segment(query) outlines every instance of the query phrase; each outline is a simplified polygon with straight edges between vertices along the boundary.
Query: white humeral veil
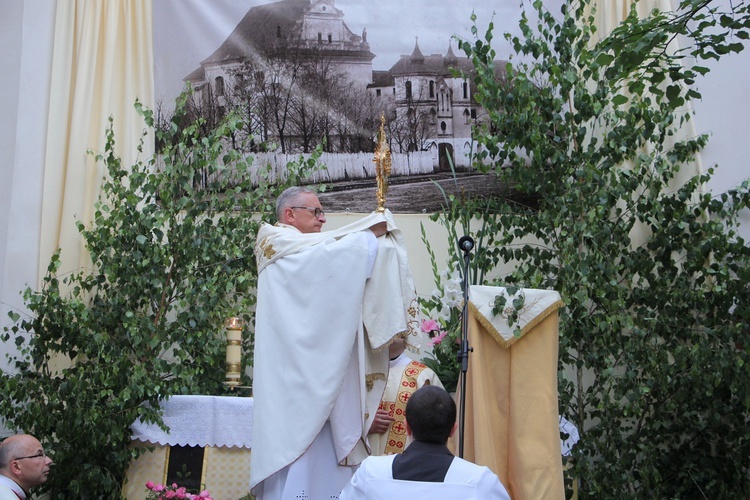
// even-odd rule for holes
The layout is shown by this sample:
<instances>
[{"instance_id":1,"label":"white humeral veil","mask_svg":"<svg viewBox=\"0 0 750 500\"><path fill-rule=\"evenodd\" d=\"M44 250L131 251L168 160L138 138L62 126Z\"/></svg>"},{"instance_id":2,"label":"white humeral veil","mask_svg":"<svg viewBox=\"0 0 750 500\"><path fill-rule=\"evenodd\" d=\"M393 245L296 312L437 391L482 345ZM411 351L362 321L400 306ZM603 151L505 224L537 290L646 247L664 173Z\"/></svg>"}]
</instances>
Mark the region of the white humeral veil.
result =
<instances>
[{"instance_id":1,"label":"white humeral veil","mask_svg":"<svg viewBox=\"0 0 750 500\"><path fill-rule=\"evenodd\" d=\"M390 213L372 214L354 223L330 232L304 234L287 225L261 226L255 249L258 265L258 301L256 311L253 394L255 400L251 466L251 488L298 460L329 422L337 463L344 466L358 465L369 453L366 436L384 389L388 367L387 345L397 336L416 334L416 296L407 261L403 238ZM378 250L371 276L368 280L368 228L382 221L387 221L389 234L378 238ZM316 479L325 483L329 478L322 475Z\"/></svg>"}]
</instances>

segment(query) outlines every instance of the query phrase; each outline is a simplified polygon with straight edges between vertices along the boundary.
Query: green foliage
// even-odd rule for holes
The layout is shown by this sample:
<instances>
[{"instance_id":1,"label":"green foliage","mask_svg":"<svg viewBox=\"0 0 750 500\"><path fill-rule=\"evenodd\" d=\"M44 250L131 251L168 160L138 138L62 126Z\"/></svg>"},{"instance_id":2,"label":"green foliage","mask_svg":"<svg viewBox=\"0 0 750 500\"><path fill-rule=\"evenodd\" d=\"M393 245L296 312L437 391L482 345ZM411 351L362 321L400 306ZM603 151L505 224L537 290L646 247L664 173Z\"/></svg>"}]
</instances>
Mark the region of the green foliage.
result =
<instances>
[{"instance_id":1,"label":"green foliage","mask_svg":"<svg viewBox=\"0 0 750 500\"><path fill-rule=\"evenodd\" d=\"M429 297L420 297L419 301L423 315L430 319L421 323L422 331L428 334L433 351L421 360L437 374L446 390L455 391L459 380L461 367L458 358L462 333L461 317L463 306L463 273L468 271L469 284L482 284L485 279L485 272L491 270L497 262L498 250L495 244L499 234L488 224L489 220L477 221L476 215L489 209L497 200L472 196L464 191L458 196L446 193L437 182L436 187L441 190L443 197L442 210L430 217L433 222L438 222L446 228L448 242L459 242L460 236L475 234L475 246L466 269L465 256L457 246L450 246L447 262L439 264L422 224L421 237L429 256L436 287ZM516 304L512 311L517 311L521 306ZM501 195L513 197L512 193L507 192ZM480 222L477 228L474 222Z\"/></svg>"},{"instance_id":2,"label":"green foliage","mask_svg":"<svg viewBox=\"0 0 750 500\"><path fill-rule=\"evenodd\" d=\"M497 79L491 24L484 38L459 43L476 68L476 98L489 114L489 121L475 130L475 139L483 146L476 165L489 165L507 184L537 202L532 207L500 198L471 214L483 223L475 239L485 238L483 269L488 272L500 263L515 263L515 271L503 278L503 284L556 289L565 301L560 327L560 412L579 427L582 439L574 449L571 475L579 478L581 497L737 498L750 496L750 347L747 342L750 320L750 249L736 231L738 213L750 206L749 182L716 197L702 191L714 170L692 176L684 174L693 157L707 142L706 136L680 138L680 127L690 118L683 105L699 95L693 84L707 70L700 61L741 50L750 25L750 6L730 4L720 13L715 2L685 1L675 13L655 13L641 21L634 12L611 34L595 44L593 18L586 1L566 3L559 20L537 0L534 15L521 18L521 37L506 35L520 61L507 67L510 79ZM449 211L444 214L448 225L465 217ZM667 46L678 36L684 48L676 53Z\"/></svg>"},{"instance_id":3,"label":"green foliage","mask_svg":"<svg viewBox=\"0 0 750 500\"><path fill-rule=\"evenodd\" d=\"M429 336L432 350L426 357L422 358L422 362L436 373L445 389L450 392L456 391L460 373L460 365L457 357L460 345L456 342L461 338L461 330L460 317L462 301L461 277L453 261L449 261L446 269L440 271L429 241L422 224L422 240L426 247L430 258L433 272L436 282L436 288L429 298L420 297L419 301L423 314L430 319L422 319L421 330Z\"/></svg>"},{"instance_id":4,"label":"green foliage","mask_svg":"<svg viewBox=\"0 0 750 500\"><path fill-rule=\"evenodd\" d=\"M430 319L421 323L422 331L431 338L430 344L434 350L421 360L437 374L446 390L455 391L459 380L461 367L457 357L460 349L461 329L461 316L463 305L463 276L465 263L458 247L451 247L445 267L438 263L422 224L421 237L429 256L436 287L429 297L420 297L419 301L423 315ZM479 205L464 193L459 198L452 194L448 195L437 183L436 185L443 193L444 202L442 211L431 216L432 221L438 221L446 227L449 241L458 242L460 228L462 234L470 234L470 221ZM482 258L480 253L469 263L470 283L477 283L477 275L483 269L477 264Z\"/></svg>"},{"instance_id":5,"label":"green foliage","mask_svg":"<svg viewBox=\"0 0 750 500\"><path fill-rule=\"evenodd\" d=\"M261 218L273 213L272 201L285 184L270 185L267 172L253 167L251 158L242 155L233 135L243 123L231 114L207 134L199 121L184 120L184 95L170 124L154 132L159 149L157 156L125 168L115 153L115 141L110 119L105 152L96 156L108 171L92 224L77 223L91 257L94 268L59 277L60 251L53 256L41 291L26 290L24 296L31 317L10 313L15 324L2 335L6 341L13 335L22 352L15 362L17 373L0 377L0 413L10 427L32 433L47 443L56 465L46 486L53 498L118 498L127 465L140 452L130 448L130 425L137 419L162 425L158 401L176 394L224 394L225 352L224 319L241 315L251 325L257 276L253 246ZM292 166L292 181L297 182L316 164L317 156ZM252 359L252 333L245 331L243 363ZM135 103L148 126L153 128L153 114Z\"/></svg>"}]
</instances>

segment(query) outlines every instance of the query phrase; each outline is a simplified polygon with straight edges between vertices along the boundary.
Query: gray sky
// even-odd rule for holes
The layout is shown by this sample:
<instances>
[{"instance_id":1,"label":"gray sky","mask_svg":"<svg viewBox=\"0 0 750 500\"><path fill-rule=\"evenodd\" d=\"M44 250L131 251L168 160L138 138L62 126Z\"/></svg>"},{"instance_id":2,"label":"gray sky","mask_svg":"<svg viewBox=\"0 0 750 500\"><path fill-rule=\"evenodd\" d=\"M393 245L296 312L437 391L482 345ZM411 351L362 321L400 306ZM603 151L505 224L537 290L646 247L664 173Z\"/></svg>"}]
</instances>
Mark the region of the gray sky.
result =
<instances>
[{"instance_id":1,"label":"gray sky","mask_svg":"<svg viewBox=\"0 0 750 500\"><path fill-rule=\"evenodd\" d=\"M521 11L522 0L381 0L376 2L363 0L335 0L335 6L344 12L344 22L358 35L366 27L371 51L377 56L373 61L373 69L382 70L390 68L402 54L411 54L418 36L420 49L425 55L446 53L451 36L455 34L467 39L473 39L470 31L472 11L476 12L481 36L494 14L495 36L493 47L501 59L508 59L510 50L502 35L506 30L516 32ZM155 0L154 5L154 33L157 99L171 100L182 89L182 78L192 71L222 43L252 6L272 2L261 0ZM453 49L457 56L462 56L454 41Z\"/></svg>"},{"instance_id":2,"label":"gray sky","mask_svg":"<svg viewBox=\"0 0 750 500\"><path fill-rule=\"evenodd\" d=\"M502 32L516 28L520 17L520 0L422 0L366 2L359 0L337 0L335 5L345 13L344 20L353 32L360 34L363 28L367 28L369 42L373 53L377 56L373 61L374 69L388 69L398 60L399 55L412 53L417 36L422 54L445 54L452 34L458 35L466 39L472 39L470 17L473 10L477 14L480 33L484 34L488 23L494 14L497 49L507 51L505 41L500 39ZM460 55L454 42L453 47L456 54Z\"/></svg>"}]
</instances>

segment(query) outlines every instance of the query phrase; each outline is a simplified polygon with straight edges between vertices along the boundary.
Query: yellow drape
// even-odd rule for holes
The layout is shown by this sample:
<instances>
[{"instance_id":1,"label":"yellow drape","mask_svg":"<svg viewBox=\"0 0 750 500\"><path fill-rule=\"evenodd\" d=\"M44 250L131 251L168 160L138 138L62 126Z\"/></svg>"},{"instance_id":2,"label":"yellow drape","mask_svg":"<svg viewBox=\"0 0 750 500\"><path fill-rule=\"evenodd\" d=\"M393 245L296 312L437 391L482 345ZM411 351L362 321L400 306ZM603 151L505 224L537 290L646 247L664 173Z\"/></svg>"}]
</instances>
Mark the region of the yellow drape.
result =
<instances>
[{"instance_id":1,"label":"yellow drape","mask_svg":"<svg viewBox=\"0 0 750 500\"><path fill-rule=\"evenodd\" d=\"M558 349L558 303L537 317L520 339L510 345L500 342L491 325L497 318L487 318L475 307L471 307L468 319L468 340L473 349L466 381L464 458L489 468L496 473L514 500L563 500L564 492L562 460L558 418L557 369Z\"/></svg>"},{"instance_id":2,"label":"yellow drape","mask_svg":"<svg viewBox=\"0 0 750 500\"><path fill-rule=\"evenodd\" d=\"M39 267L40 277L44 275L50 258L56 248L62 248L62 274L87 265L88 259L83 242L75 225L76 218L88 224L93 216L94 204L98 197L104 170L86 151L103 151L108 117L113 116L117 149L125 165L131 165L137 154L136 147L145 125L132 107L137 97L148 107L153 107L152 0L61 0L57 5L52 65L51 88L45 163ZM145 144L144 156L151 156L152 144L150 140Z\"/></svg>"}]
</instances>

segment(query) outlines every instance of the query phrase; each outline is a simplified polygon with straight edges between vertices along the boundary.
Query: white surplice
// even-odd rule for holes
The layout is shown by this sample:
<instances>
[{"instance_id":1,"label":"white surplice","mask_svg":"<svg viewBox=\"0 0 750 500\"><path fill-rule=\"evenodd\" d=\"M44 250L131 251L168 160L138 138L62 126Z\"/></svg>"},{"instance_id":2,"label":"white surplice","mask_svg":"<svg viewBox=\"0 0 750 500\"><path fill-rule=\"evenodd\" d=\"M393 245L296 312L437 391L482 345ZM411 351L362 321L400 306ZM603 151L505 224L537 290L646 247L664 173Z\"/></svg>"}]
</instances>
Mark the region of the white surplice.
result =
<instances>
[{"instance_id":1,"label":"white surplice","mask_svg":"<svg viewBox=\"0 0 750 500\"><path fill-rule=\"evenodd\" d=\"M430 482L392 479L392 463L397 454L387 456L373 456L364 461L350 482L341 493L340 500L383 500L406 499L455 500L510 500L508 493L497 477L489 468L477 465L455 456L448 470L443 482Z\"/></svg>"}]
</instances>

